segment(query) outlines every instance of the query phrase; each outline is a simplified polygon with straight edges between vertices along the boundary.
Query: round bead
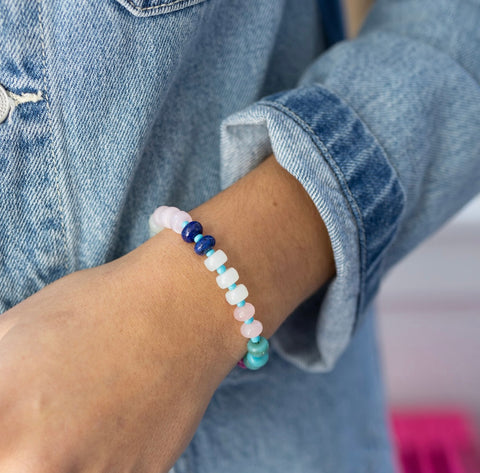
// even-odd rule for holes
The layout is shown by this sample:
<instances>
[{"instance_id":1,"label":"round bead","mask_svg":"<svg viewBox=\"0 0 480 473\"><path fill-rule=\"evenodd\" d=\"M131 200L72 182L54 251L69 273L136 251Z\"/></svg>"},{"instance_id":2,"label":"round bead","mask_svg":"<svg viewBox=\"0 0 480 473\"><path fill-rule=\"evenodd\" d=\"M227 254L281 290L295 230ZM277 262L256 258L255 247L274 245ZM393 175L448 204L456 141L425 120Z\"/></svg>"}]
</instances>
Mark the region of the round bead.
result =
<instances>
[{"instance_id":1,"label":"round bead","mask_svg":"<svg viewBox=\"0 0 480 473\"><path fill-rule=\"evenodd\" d=\"M255 308L251 303L247 302L241 307L236 307L234 311L234 316L236 320L244 322L254 316L255 312Z\"/></svg>"},{"instance_id":2,"label":"round bead","mask_svg":"<svg viewBox=\"0 0 480 473\"><path fill-rule=\"evenodd\" d=\"M149 218L149 223L150 235L152 236L157 233L163 230L164 228L162 217L164 210L167 209L167 206L161 206L157 208L156 208Z\"/></svg>"},{"instance_id":3,"label":"round bead","mask_svg":"<svg viewBox=\"0 0 480 473\"><path fill-rule=\"evenodd\" d=\"M253 322L251 323L243 323L241 326L240 330L243 336L247 338L252 338L258 336L259 336L263 329L263 326L261 322L257 320L253 320Z\"/></svg>"},{"instance_id":4,"label":"round bead","mask_svg":"<svg viewBox=\"0 0 480 473\"><path fill-rule=\"evenodd\" d=\"M236 305L239 307L243 307L245 304L245 300L243 300Z\"/></svg>"},{"instance_id":5,"label":"round bead","mask_svg":"<svg viewBox=\"0 0 480 473\"><path fill-rule=\"evenodd\" d=\"M212 254L216 251L214 249L210 249L210 250L206 252L206 256L209 257L212 255L214 255Z\"/></svg>"},{"instance_id":6,"label":"round bead","mask_svg":"<svg viewBox=\"0 0 480 473\"><path fill-rule=\"evenodd\" d=\"M226 270L226 269L225 265L221 265L221 266L217 268L217 273L219 274L223 274Z\"/></svg>"},{"instance_id":7,"label":"round bead","mask_svg":"<svg viewBox=\"0 0 480 473\"><path fill-rule=\"evenodd\" d=\"M212 248L215 244L215 240L213 236L209 235L205 235L197 242L196 243L194 247L194 250L197 254L202 255L204 254Z\"/></svg>"},{"instance_id":8,"label":"round bead","mask_svg":"<svg viewBox=\"0 0 480 473\"><path fill-rule=\"evenodd\" d=\"M160 226L155 223L153 216L153 213L149 218L148 224L149 226L149 230L150 238L154 236L163 230L163 226Z\"/></svg>"},{"instance_id":9,"label":"round bead","mask_svg":"<svg viewBox=\"0 0 480 473\"><path fill-rule=\"evenodd\" d=\"M202 225L197 221L191 221L184 227L181 233L183 240L189 243L193 243L194 241L195 236L202 233L203 229Z\"/></svg>"},{"instance_id":10,"label":"round bead","mask_svg":"<svg viewBox=\"0 0 480 473\"><path fill-rule=\"evenodd\" d=\"M214 251L214 253L206 259L205 259L204 263L206 267L209 271L214 271L216 270L226 262L228 258L227 257L223 250L217 249L219 250Z\"/></svg>"},{"instance_id":11,"label":"round bead","mask_svg":"<svg viewBox=\"0 0 480 473\"><path fill-rule=\"evenodd\" d=\"M245 285L243 284L239 284L235 289L227 291L225 295L227 302L231 305L235 305L239 302L244 299L248 296L248 291Z\"/></svg>"},{"instance_id":12,"label":"round bead","mask_svg":"<svg viewBox=\"0 0 480 473\"><path fill-rule=\"evenodd\" d=\"M244 364L247 368L252 370L256 370L264 366L267 362L269 358L269 357L268 353L266 353L260 357L257 357L253 356L249 351L243 359Z\"/></svg>"},{"instance_id":13,"label":"round bead","mask_svg":"<svg viewBox=\"0 0 480 473\"><path fill-rule=\"evenodd\" d=\"M183 227L183 222L186 221L191 222L192 218L187 212L183 211L179 211L174 214L171 220L172 224L171 227L174 232L178 234L181 234Z\"/></svg>"},{"instance_id":14,"label":"round bead","mask_svg":"<svg viewBox=\"0 0 480 473\"><path fill-rule=\"evenodd\" d=\"M200 234L197 234L194 239L194 242L197 243L201 238L202 240L203 236L200 232Z\"/></svg>"},{"instance_id":15,"label":"round bead","mask_svg":"<svg viewBox=\"0 0 480 473\"><path fill-rule=\"evenodd\" d=\"M247 348L248 352L257 357L264 355L269 349L269 343L267 339L263 337L259 336L259 342L255 343L251 340L249 340L247 344Z\"/></svg>"},{"instance_id":16,"label":"round bead","mask_svg":"<svg viewBox=\"0 0 480 473\"><path fill-rule=\"evenodd\" d=\"M164 227L172 229L172 219L175 214L181 211L177 208L172 206L173 207L168 207L162 212L161 217Z\"/></svg>"},{"instance_id":17,"label":"round bead","mask_svg":"<svg viewBox=\"0 0 480 473\"><path fill-rule=\"evenodd\" d=\"M217 285L222 289L226 289L234 283L239 279L239 275L236 269L232 267L233 268L228 268L226 271L221 274L219 274L216 278Z\"/></svg>"}]
</instances>

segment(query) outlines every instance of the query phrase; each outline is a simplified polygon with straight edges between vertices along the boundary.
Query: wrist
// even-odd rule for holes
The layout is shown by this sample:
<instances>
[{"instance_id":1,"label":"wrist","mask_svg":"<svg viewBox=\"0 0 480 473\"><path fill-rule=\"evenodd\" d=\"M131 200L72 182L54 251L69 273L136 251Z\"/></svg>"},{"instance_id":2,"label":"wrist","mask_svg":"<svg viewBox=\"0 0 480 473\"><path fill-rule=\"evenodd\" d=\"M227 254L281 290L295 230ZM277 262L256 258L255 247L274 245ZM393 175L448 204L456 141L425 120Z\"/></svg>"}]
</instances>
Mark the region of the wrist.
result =
<instances>
[{"instance_id":1,"label":"wrist","mask_svg":"<svg viewBox=\"0 0 480 473\"><path fill-rule=\"evenodd\" d=\"M176 358L176 350L188 351L191 355L187 358L192 367L204 373L206 380L211 375L215 383L220 383L245 353L247 340L240 334L238 321L232 317L233 309L227 302L223 292L218 287L215 280L216 273L212 274L207 270L203 262L205 258L195 254L192 246L184 242L180 235L167 228L124 257L123 271L128 280L132 282L135 289L129 292L144 307L143 314L148 317L157 332L156 343L168 347L170 357Z\"/></svg>"}]
</instances>

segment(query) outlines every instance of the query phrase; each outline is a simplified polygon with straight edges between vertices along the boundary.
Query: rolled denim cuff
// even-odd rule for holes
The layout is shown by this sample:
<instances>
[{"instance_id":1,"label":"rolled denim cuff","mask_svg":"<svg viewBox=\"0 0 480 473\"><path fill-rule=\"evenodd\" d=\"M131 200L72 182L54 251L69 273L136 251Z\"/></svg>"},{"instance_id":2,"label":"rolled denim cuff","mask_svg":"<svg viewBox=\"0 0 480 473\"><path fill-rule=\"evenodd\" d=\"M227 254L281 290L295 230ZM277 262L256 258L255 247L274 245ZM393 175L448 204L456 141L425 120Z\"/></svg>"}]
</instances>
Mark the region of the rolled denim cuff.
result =
<instances>
[{"instance_id":1,"label":"rolled denim cuff","mask_svg":"<svg viewBox=\"0 0 480 473\"><path fill-rule=\"evenodd\" d=\"M272 346L284 359L307 371L318 372L331 370L338 358L342 354L363 314L375 295L381 278L383 255L395 236L404 206L405 196L396 172L376 139L349 105L323 86L311 85L271 95L226 118L221 124L221 187L226 188L254 168L272 152L281 166L298 179L315 204L326 226L332 245L336 267L336 276L302 305L307 304L311 308L294 311L271 338Z\"/></svg>"}]
</instances>

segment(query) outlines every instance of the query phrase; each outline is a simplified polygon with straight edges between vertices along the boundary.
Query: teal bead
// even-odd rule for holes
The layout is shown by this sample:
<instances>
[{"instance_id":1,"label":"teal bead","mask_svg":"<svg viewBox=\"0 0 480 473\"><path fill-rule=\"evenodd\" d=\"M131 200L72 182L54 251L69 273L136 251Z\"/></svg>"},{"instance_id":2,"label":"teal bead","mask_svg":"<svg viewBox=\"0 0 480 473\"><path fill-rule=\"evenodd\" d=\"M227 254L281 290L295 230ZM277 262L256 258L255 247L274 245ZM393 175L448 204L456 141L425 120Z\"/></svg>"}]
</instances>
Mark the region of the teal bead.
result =
<instances>
[{"instance_id":1,"label":"teal bead","mask_svg":"<svg viewBox=\"0 0 480 473\"><path fill-rule=\"evenodd\" d=\"M243 307L245 304L246 303L245 300L243 300L237 304L237 307Z\"/></svg>"},{"instance_id":2,"label":"teal bead","mask_svg":"<svg viewBox=\"0 0 480 473\"><path fill-rule=\"evenodd\" d=\"M261 336L259 337L254 337L259 339L258 343L253 342L253 338L249 340L247 344L247 348L248 352L252 354L253 356L258 357L263 355L268 352L269 348L269 343L267 339Z\"/></svg>"},{"instance_id":3,"label":"teal bead","mask_svg":"<svg viewBox=\"0 0 480 473\"><path fill-rule=\"evenodd\" d=\"M194 242L197 243L201 238L202 240L203 236L200 232L200 234L197 234L194 238Z\"/></svg>"},{"instance_id":4,"label":"teal bead","mask_svg":"<svg viewBox=\"0 0 480 473\"><path fill-rule=\"evenodd\" d=\"M232 290L236 288L237 287L236 283L234 283L227 288L230 290Z\"/></svg>"},{"instance_id":5,"label":"teal bead","mask_svg":"<svg viewBox=\"0 0 480 473\"><path fill-rule=\"evenodd\" d=\"M251 317L251 318L243 322L246 324L250 324L254 321L254 317Z\"/></svg>"},{"instance_id":6,"label":"teal bead","mask_svg":"<svg viewBox=\"0 0 480 473\"><path fill-rule=\"evenodd\" d=\"M188 221L183 221L182 224L182 229L190 222Z\"/></svg>"},{"instance_id":7,"label":"teal bead","mask_svg":"<svg viewBox=\"0 0 480 473\"><path fill-rule=\"evenodd\" d=\"M248 369L255 370L257 370L262 367L266 364L269 358L269 354L267 353L259 357L257 357L253 356L249 351L246 356L242 359L245 365Z\"/></svg>"},{"instance_id":8,"label":"teal bead","mask_svg":"<svg viewBox=\"0 0 480 473\"><path fill-rule=\"evenodd\" d=\"M222 265L216 270L218 274L223 274L226 270L226 269L225 265Z\"/></svg>"},{"instance_id":9,"label":"teal bead","mask_svg":"<svg viewBox=\"0 0 480 473\"><path fill-rule=\"evenodd\" d=\"M207 257L212 256L215 251L214 249L210 249L206 254Z\"/></svg>"},{"instance_id":10,"label":"teal bead","mask_svg":"<svg viewBox=\"0 0 480 473\"><path fill-rule=\"evenodd\" d=\"M257 337L254 337L250 339L253 342L251 343L255 343L255 344L259 342L260 341L260 337L259 336L255 336Z\"/></svg>"}]
</instances>

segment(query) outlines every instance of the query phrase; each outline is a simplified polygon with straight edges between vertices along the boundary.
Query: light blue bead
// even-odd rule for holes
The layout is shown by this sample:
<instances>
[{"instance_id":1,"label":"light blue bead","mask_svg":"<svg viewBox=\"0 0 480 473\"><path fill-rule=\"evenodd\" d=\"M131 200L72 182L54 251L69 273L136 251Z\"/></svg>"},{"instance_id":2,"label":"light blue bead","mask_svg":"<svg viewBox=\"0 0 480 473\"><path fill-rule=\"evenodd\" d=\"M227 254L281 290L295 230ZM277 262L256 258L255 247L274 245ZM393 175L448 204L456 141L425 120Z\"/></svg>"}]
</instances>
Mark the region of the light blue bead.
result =
<instances>
[{"instance_id":1,"label":"light blue bead","mask_svg":"<svg viewBox=\"0 0 480 473\"><path fill-rule=\"evenodd\" d=\"M207 257L212 256L215 251L214 249L210 249L206 254Z\"/></svg>"},{"instance_id":2,"label":"light blue bead","mask_svg":"<svg viewBox=\"0 0 480 473\"><path fill-rule=\"evenodd\" d=\"M252 343L258 343L260 340L260 336L256 336L256 337L251 338Z\"/></svg>"},{"instance_id":3,"label":"light blue bead","mask_svg":"<svg viewBox=\"0 0 480 473\"><path fill-rule=\"evenodd\" d=\"M194 241L196 244L199 240L203 238L203 235L201 234L197 234L194 239Z\"/></svg>"},{"instance_id":4,"label":"light blue bead","mask_svg":"<svg viewBox=\"0 0 480 473\"><path fill-rule=\"evenodd\" d=\"M236 283L234 283L227 288L230 290L232 290L236 288L237 287Z\"/></svg>"},{"instance_id":5,"label":"light blue bead","mask_svg":"<svg viewBox=\"0 0 480 473\"><path fill-rule=\"evenodd\" d=\"M190 222L188 221L183 221L182 224L182 229Z\"/></svg>"},{"instance_id":6,"label":"light blue bead","mask_svg":"<svg viewBox=\"0 0 480 473\"><path fill-rule=\"evenodd\" d=\"M237 307L243 307L245 304L245 300L243 300L237 304Z\"/></svg>"},{"instance_id":7,"label":"light blue bead","mask_svg":"<svg viewBox=\"0 0 480 473\"><path fill-rule=\"evenodd\" d=\"M269 358L269 354L267 353L259 357L254 357L251 353L247 353L247 354L243 359L244 363L247 368L252 370L256 370L264 366L267 362Z\"/></svg>"},{"instance_id":8,"label":"light blue bead","mask_svg":"<svg viewBox=\"0 0 480 473\"><path fill-rule=\"evenodd\" d=\"M243 322L246 324L250 324L254 321L254 317L251 317L251 318Z\"/></svg>"},{"instance_id":9,"label":"light blue bead","mask_svg":"<svg viewBox=\"0 0 480 473\"><path fill-rule=\"evenodd\" d=\"M260 336L252 338L248 341L247 346L247 351L256 357L259 357L263 355L268 352L269 348L269 344L268 340L261 336ZM258 339L258 342L254 342L255 339Z\"/></svg>"},{"instance_id":10,"label":"light blue bead","mask_svg":"<svg viewBox=\"0 0 480 473\"><path fill-rule=\"evenodd\" d=\"M223 274L226 270L226 269L225 265L222 265L216 270L218 274Z\"/></svg>"}]
</instances>

